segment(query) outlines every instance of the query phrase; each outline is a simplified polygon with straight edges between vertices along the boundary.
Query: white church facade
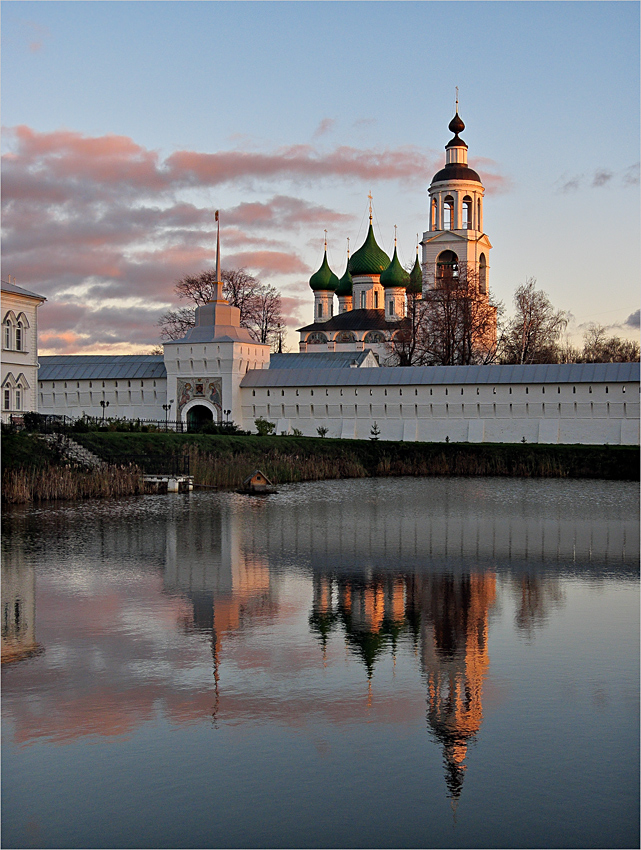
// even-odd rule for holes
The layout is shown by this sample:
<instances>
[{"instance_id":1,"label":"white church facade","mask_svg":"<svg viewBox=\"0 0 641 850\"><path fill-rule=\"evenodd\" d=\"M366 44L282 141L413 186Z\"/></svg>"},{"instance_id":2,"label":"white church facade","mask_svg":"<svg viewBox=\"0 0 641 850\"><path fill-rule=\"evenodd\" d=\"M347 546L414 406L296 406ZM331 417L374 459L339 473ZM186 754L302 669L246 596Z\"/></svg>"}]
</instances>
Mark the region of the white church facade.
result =
<instances>
[{"instance_id":1,"label":"white church facade","mask_svg":"<svg viewBox=\"0 0 641 850\"><path fill-rule=\"evenodd\" d=\"M38 308L45 301L44 297L18 286L10 280L2 280L1 287L2 322L1 403L2 421L7 422L12 415L20 415L26 411L37 410L38 400Z\"/></svg>"},{"instance_id":2,"label":"white church facade","mask_svg":"<svg viewBox=\"0 0 641 850\"><path fill-rule=\"evenodd\" d=\"M409 298L429 299L430 293L465 270L473 274L479 300L489 299L489 241L483 229L483 188L479 175L467 165L467 146L459 136L464 126L457 113L448 128L455 134L446 147L446 163L431 182L429 224L421 240L422 256L410 273L402 268L395 250L391 260L376 243L371 222L364 244L349 258L341 280L328 266L326 251L321 267L309 280L314 296L314 323L300 330L300 354L272 355L267 345L257 343L240 324L240 311L223 299L218 249L216 290L213 300L197 308L195 324L182 339L164 343L164 355L78 356L41 357L36 405L41 413L69 416L177 421L194 429L209 421L234 423L245 430L256 430L255 421L260 417L274 423L275 432L317 436L319 427L330 437L368 439L377 432L380 439L414 441L639 444L639 363L505 366L387 366L391 339L407 325L406 308Z\"/></svg>"}]
</instances>

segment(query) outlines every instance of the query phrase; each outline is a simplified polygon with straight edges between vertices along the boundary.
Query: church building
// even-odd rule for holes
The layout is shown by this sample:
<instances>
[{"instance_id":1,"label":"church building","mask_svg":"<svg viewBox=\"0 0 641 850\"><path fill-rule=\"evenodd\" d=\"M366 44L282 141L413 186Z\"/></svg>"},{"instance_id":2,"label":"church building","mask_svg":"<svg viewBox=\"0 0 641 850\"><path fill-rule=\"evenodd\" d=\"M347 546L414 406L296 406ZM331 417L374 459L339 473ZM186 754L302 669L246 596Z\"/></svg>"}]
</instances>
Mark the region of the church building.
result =
<instances>
[{"instance_id":1,"label":"church building","mask_svg":"<svg viewBox=\"0 0 641 850\"><path fill-rule=\"evenodd\" d=\"M321 267L311 276L309 284L314 294L314 322L300 329L300 351L339 351L372 349L382 365L398 365L392 343L394 339L411 333L407 307L409 299L423 299L428 311L436 293L446 287L462 296L464 291L485 305L489 305L489 253L492 246L483 229L483 204L484 188L478 173L468 166L467 145L459 135L466 127L459 115L457 103L456 114L448 126L454 137L446 144L446 164L434 176L428 190L430 215L429 226L422 239L422 261L417 257L411 273L403 269L397 256L396 243L392 259L377 245L373 229L370 195L369 228L364 244L348 259L344 275L339 279L330 269L327 258L327 243ZM489 306L491 319L481 338L475 341L480 349L491 349L496 341L496 312ZM334 310L334 295L338 301L338 311Z\"/></svg>"}]
</instances>

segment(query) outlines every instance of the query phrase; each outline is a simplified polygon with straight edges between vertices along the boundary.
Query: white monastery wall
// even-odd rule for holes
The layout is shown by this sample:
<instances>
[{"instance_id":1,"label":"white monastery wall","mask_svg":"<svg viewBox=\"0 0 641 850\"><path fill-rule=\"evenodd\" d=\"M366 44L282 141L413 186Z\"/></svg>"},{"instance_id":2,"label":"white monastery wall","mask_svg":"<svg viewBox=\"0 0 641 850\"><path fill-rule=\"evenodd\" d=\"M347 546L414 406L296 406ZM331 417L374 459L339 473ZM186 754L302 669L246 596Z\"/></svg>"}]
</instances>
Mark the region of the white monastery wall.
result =
<instances>
[{"instance_id":1,"label":"white monastery wall","mask_svg":"<svg viewBox=\"0 0 641 850\"><path fill-rule=\"evenodd\" d=\"M104 413L100 401L110 402L105 409L105 418L158 419L165 418L162 406L167 400L167 382L165 378L149 379L88 380L58 380L39 381L39 413L50 414L78 418L84 415L101 418Z\"/></svg>"},{"instance_id":2,"label":"white monastery wall","mask_svg":"<svg viewBox=\"0 0 641 850\"><path fill-rule=\"evenodd\" d=\"M375 421L380 431L380 439L437 442L527 442L536 443L639 444L639 383L498 385L475 384L384 386L242 387L242 428L253 429L255 419L260 416L276 424L276 433L291 433L295 427L307 436L316 436L318 427L327 427L329 437L369 439Z\"/></svg>"}]
</instances>

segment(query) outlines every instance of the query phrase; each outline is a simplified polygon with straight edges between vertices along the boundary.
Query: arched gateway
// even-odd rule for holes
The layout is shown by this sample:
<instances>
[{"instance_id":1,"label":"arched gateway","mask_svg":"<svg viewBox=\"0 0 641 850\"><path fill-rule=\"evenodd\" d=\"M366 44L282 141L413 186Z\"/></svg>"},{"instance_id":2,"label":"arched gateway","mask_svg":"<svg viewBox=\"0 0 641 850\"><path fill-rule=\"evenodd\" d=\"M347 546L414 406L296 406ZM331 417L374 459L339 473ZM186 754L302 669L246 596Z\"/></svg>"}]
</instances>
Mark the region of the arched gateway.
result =
<instances>
[{"instance_id":1,"label":"arched gateway","mask_svg":"<svg viewBox=\"0 0 641 850\"><path fill-rule=\"evenodd\" d=\"M186 415L188 430L191 431L197 431L201 429L203 425L214 422L214 412L210 407L203 404L196 404L189 409Z\"/></svg>"}]
</instances>

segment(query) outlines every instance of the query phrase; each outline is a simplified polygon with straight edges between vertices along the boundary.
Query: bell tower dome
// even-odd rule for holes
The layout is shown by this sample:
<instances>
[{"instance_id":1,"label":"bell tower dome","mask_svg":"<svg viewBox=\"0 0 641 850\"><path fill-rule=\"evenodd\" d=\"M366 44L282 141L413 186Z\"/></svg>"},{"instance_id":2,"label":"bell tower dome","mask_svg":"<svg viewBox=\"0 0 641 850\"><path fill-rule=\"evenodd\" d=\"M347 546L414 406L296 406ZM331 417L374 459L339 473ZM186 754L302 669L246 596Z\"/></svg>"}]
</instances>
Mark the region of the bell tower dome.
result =
<instances>
[{"instance_id":1,"label":"bell tower dome","mask_svg":"<svg viewBox=\"0 0 641 850\"><path fill-rule=\"evenodd\" d=\"M483 210L484 188L479 174L468 165L468 146L460 135L465 129L465 125L459 114L457 98L455 115L448 127L453 136L445 147L446 158L444 167L435 174L428 190L430 209L429 230L423 233L422 250L423 290L427 291L439 287L439 281L446 277L459 274L459 270L464 267L469 280L473 276L478 282L478 295L487 298L489 291L489 253L492 246L483 228Z\"/></svg>"}]
</instances>

